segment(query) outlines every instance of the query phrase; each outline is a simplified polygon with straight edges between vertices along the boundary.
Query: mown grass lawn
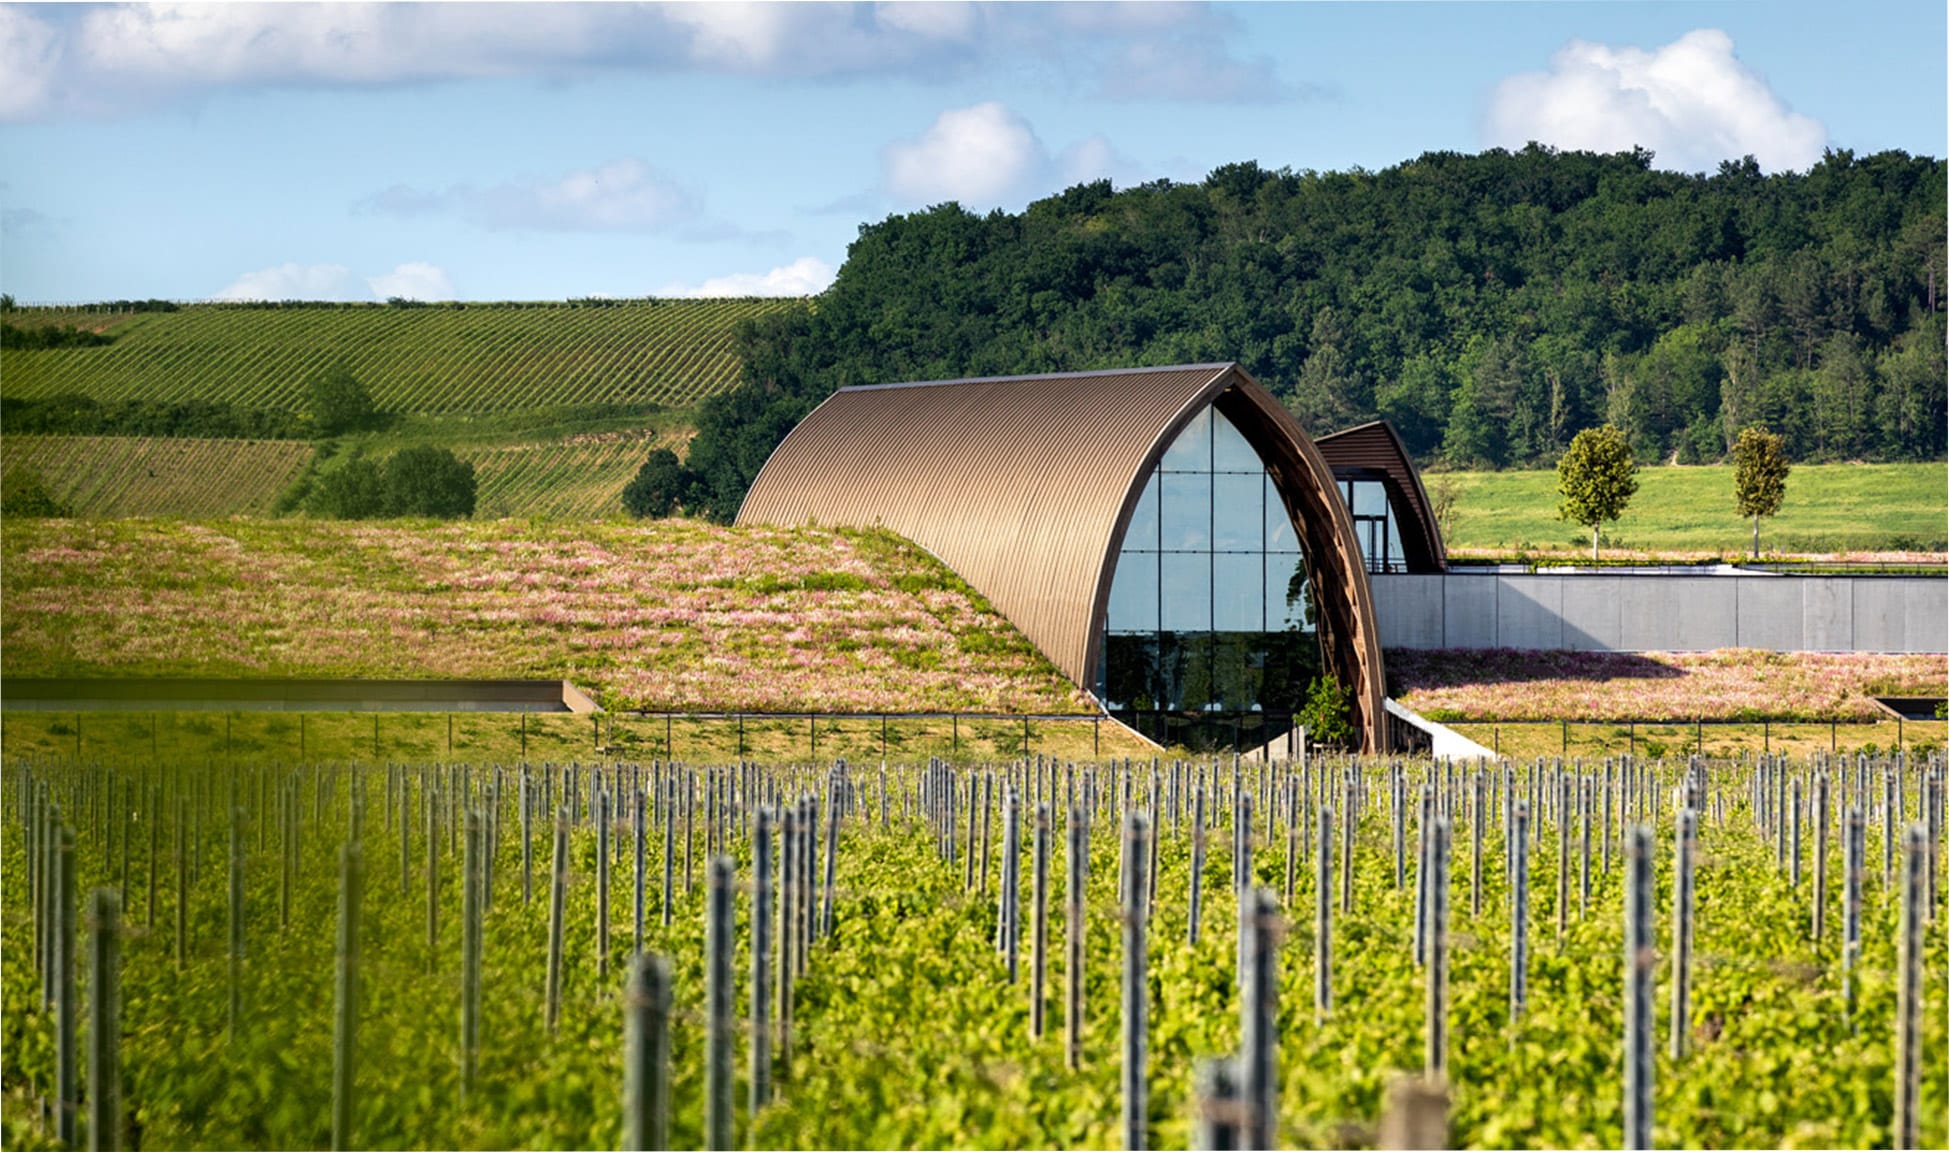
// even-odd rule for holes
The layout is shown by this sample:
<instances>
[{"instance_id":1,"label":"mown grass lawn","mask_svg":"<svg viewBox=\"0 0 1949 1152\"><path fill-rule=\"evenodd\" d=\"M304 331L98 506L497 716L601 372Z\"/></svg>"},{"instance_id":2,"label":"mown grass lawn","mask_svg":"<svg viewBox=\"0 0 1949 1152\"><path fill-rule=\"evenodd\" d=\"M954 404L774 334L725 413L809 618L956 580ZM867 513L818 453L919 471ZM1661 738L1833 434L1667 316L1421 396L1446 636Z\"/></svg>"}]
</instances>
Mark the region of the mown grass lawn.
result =
<instances>
[{"instance_id":1,"label":"mown grass lawn","mask_svg":"<svg viewBox=\"0 0 1949 1152\"><path fill-rule=\"evenodd\" d=\"M1839 464L1795 465L1788 479L1785 505L1778 515L1762 522L1761 547L1768 553L1943 552L1949 542L1949 472L1941 462L1901 464ZM1624 515L1604 530L1603 548L1623 552L1694 552L1738 556L1750 552L1752 523L1737 516L1731 465L1645 467L1639 474L1640 488ZM1557 518L1557 480L1554 470L1436 473L1423 476L1432 498L1443 483L1455 487L1457 515L1447 537L1450 549L1547 552L1588 552L1588 530Z\"/></svg>"}]
</instances>

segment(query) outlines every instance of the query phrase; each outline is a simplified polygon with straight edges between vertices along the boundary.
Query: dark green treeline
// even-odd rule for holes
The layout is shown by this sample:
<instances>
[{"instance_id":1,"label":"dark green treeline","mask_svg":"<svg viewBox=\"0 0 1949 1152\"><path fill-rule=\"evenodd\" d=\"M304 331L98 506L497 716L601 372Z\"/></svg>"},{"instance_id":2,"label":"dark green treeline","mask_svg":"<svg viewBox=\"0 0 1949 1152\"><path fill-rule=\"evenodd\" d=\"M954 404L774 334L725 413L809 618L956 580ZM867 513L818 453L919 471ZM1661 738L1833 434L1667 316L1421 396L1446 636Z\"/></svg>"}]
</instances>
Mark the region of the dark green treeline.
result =
<instances>
[{"instance_id":1,"label":"dark green treeline","mask_svg":"<svg viewBox=\"0 0 1949 1152\"><path fill-rule=\"evenodd\" d=\"M1580 429L1612 421L1625 429L1640 460L1716 461L1749 423L1781 432L1794 459L1938 459L1944 450L1945 164L1937 159L1832 151L1808 172L1763 175L1750 157L1704 177L1653 170L1651 153L1562 153L1533 145L1521 152L1433 153L1380 172L1311 173L1229 164L1198 184L1080 185L1014 213L972 214L950 204L864 226L832 288L808 306L759 321L741 332L744 385L705 404L689 462L690 506L729 517L772 446L834 387L862 383L1237 359L1318 434L1378 416L1391 420L1417 456L1472 467L1547 464Z\"/></svg>"}]
</instances>

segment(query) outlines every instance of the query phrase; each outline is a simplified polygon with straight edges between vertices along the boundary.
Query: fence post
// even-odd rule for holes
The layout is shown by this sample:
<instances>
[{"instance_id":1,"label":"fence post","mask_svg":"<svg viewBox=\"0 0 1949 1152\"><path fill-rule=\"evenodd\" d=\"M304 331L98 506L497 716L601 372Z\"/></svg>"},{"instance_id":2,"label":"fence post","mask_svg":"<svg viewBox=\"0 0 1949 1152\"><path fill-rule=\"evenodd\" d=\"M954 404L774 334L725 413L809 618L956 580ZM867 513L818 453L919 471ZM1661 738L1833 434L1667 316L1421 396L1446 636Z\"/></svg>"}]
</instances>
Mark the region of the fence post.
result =
<instances>
[{"instance_id":1,"label":"fence post","mask_svg":"<svg viewBox=\"0 0 1949 1152\"><path fill-rule=\"evenodd\" d=\"M332 1149L339 1150L353 1147L353 1096L356 1079L356 1035L358 1012L358 983L360 922L362 910L362 866L360 846L355 840L341 846L337 937L332 1114Z\"/></svg>"},{"instance_id":2,"label":"fence post","mask_svg":"<svg viewBox=\"0 0 1949 1152\"><path fill-rule=\"evenodd\" d=\"M1241 1026L1247 1118L1247 1147L1257 1149L1277 1148L1278 960L1278 908L1269 890L1252 884L1238 893L1249 909L1249 928Z\"/></svg>"},{"instance_id":3,"label":"fence post","mask_svg":"<svg viewBox=\"0 0 1949 1152\"><path fill-rule=\"evenodd\" d=\"M1896 1085L1892 1147L1910 1150L1919 1146L1919 1111L1920 1107L1922 979L1926 884L1924 875L1929 849L1924 825L1917 823L1904 832L1900 884L1901 907L1898 946L1896 1029Z\"/></svg>"},{"instance_id":4,"label":"fence post","mask_svg":"<svg viewBox=\"0 0 1949 1152\"><path fill-rule=\"evenodd\" d=\"M1194 1100L1194 1147L1209 1152L1223 1152L1257 1146L1248 1143L1244 1135L1249 1117L1249 1106L1242 1098L1241 1076L1237 1060L1229 1056L1200 1059L1197 1067Z\"/></svg>"},{"instance_id":5,"label":"fence post","mask_svg":"<svg viewBox=\"0 0 1949 1152\"><path fill-rule=\"evenodd\" d=\"M1697 842L1697 816L1694 809L1688 807L1680 810L1677 822L1673 908L1672 950L1673 954L1670 1049L1671 1059L1676 1060L1685 1055L1689 1039L1690 1017L1691 964L1694 934L1696 846Z\"/></svg>"},{"instance_id":6,"label":"fence post","mask_svg":"<svg viewBox=\"0 0 1949 1152\"><path fill-rule=\"evenodd\" d=\"M1071 803L1066 823L1067 852L1066 859L1065 995L1066 1065L1072 1072L1080 1066L1083 1027L1086 914L1085 892L1089 868L1087 826L1078 805Z\"/></svg>"},{"instance_id":7,"label":"fence post","mask_svg":"<svg viewBox=\"0 0 1949 1152\"><path fill-rule=\"evenodd\" d=\"M1333 811L1331 806L1322 804L1318 814L1318 850L1315 899L1315 996L1316 1022L1323 1022L1331 1013L1331 923L1333 903Z\"/></svg>"},{"instance_id":8,"label":"fence post","mask_svg":"<svg viewBox=\"0 0 1949 1152\"><path fill-rule=\"evenodd\" d=\"M1653 989L1655 965L1653 843L1650 828L1634 825L1626 839L1625 939L1624 1104L1623 1147L1635 1151L1651 1148L1653 1084Z\"/></svg>"},{"instance_id":9,"label":"fence post","mask_svg":"<svg viewBox=\"0 0 1949 1152\"><path fill-rule=\"evenodd\" d=\"M733 900L735 878L732 858L721 855L710 860L707 880L708 894L706 998L707 1006L706 1057L706 1147L716 1150L732 1148L733 1124L733 956L736 944Z\"/></svg>"},{"instance_id":10,"label":"fence post","mask_svg":"<svg viewBox=\"0 0 1949 1152\"><path fill-rule=\"evenodd\" d=\"M671 1010L671 979L668 961L660 956L642 952L635 957L625 999L625 1098L623 1148L633 1151L668 1148L670 1020Z\"/></svg>"},{"instance_id":11,"label":"fence post","mask_svg":"<svg viewBox=\"0 0 1949 1152\"><path fill-rule=\"evenodd\" d=\"M1122 1147L1138 1152L1148 1148L1147 1036L1148 998L1147 965L1147 869L1133 866L1126 869L1122 907L1124 955L1122 993L1123 1062L1122 1067ZM1126 816L1124 853L1127 860L1135 861L1147 858L1149 829L1147 815L1141 811L1129 811Z\"/></svg>"},{"instance_id":12,"label":"fence post","mask_svg":"<svg viewBox=\"0 0 1949 1152\"><path fill-rule=\"evenodd\" d=\"M1430 1082L1441 1083L1446 1076L1449 891L1449 873L1451 824L1447 818L1433 820L1429 833L1424 865L1428 872L1427 899L1424 905L1426 957L1426 1030L1425 1075Z\"/></svg>"},{"instance_id":13,"label":"fence post","mask_svg":"<svg viewBox=\"0 0 1949 1152\"><path fill-rule=\"evenodd\" d=\"M113 890L102 888L93 893L91 922L92 954L90 985L90 1035L88 1073L89 1118L88 1137L90 1152L109 1152L121 1145L120 988L120 902Z\"/></svg>"},{"instance_id":14,"label":"fence post","mask_svg":"<svg viewBox=\"0 0 1949 1152\"><path fill-rule=\"evenodd\" d=\"M772 865L773 812L768 806L757 808L752 845L754 886L750 944L752 969L750 1035L749 1110L753 1118L770 1099L770 1075L771 1004L770 969L773 888Z\"/></svg>"}]
</instances>

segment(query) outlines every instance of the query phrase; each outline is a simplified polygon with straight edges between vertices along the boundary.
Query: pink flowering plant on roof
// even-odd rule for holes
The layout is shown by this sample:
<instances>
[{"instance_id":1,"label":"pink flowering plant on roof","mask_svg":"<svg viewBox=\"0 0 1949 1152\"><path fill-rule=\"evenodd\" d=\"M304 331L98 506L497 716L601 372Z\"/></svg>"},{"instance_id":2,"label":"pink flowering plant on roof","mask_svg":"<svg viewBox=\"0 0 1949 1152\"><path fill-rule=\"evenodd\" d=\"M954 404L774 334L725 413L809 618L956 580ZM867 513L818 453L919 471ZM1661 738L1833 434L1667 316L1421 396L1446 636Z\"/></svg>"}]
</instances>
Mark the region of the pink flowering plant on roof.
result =
<instances>
[{"instance_id":1,"label":"pink flowering plant on roof","mask_svg":"<svg viewBox=\"0 0 1949 1152\"><path fill-rule=\"evenodd\" d=\"M622 523L237 521L199 524L141 520L17 522L0 537L1 622L7 639L0 667L5 676L143 675L567 678L596 693L609 709L1077 712L1087 701L991 606L925 552L889 533L818 529L730 528L689 521Z\"/></svg>"},{"instance_id":2,"label":"pink flowering plant on roof","mask_svg":"<svg viewBox=\"0 0 1949 1152\"><path fill-rule=\"evenodd\" d=\"M1786 653L1747 649L1686 653L1561 652L1500 649L1475 651L1389 650L1385 659L1397 696L1408 707L1442 720L1677 719L1871 720L1880 714L1870 697L1942 695L1949 676L1949 657L1940 654Z\"/></svg>"}]
</instances>

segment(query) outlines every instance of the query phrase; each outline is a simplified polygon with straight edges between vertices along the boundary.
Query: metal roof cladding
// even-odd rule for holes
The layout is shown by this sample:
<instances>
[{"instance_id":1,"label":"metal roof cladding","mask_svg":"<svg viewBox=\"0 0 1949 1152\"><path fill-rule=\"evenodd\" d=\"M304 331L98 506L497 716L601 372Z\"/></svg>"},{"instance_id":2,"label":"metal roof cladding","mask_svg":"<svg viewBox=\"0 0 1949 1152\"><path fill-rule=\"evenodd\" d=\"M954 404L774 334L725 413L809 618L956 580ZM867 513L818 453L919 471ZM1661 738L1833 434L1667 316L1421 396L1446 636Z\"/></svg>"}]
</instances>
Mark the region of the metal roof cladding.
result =
<instances>
[{"instance_id":1,"label":"metal roof cladding","mask_svg":"<svg viewBox=\"0 0 1949 1152\"><path fill-rule=\"evenodd\" d=\"M1318 438L1314 443L1325 460L1336 470L1364 470L1383 474L1390 501L1397 511L1400 534L1410 572L1438 572L1447 570L1445 548L1430 501L1405 446L1387 421L1373 421Z\"/></svg>"},{"instance_id":2,"label":"metal roof cladding","mask_svg":"<svg viewBox=\"0 0 1949 1152\"><path fill-rule=\"evenodd\" d=\"M1081 686L1095 684L1109 592L1122 539L1143 484L1180 429L1208 404L1218 408L1259 452L1300 534L1318 594L1325 659L1353 695L1354 725L1369 750L1383 746L1384 674L1371 592L1349 514L1338 493L1331 468L1290 413L1234 362L859 386L839 389L802 420L768 458L745 498L736 522L888 528L931 552L983 595L1061 670Z\"/></svg>"}]
</instances>

